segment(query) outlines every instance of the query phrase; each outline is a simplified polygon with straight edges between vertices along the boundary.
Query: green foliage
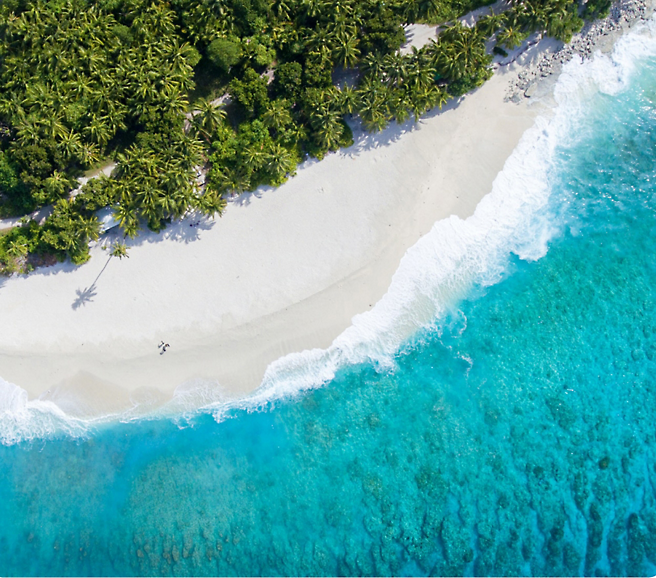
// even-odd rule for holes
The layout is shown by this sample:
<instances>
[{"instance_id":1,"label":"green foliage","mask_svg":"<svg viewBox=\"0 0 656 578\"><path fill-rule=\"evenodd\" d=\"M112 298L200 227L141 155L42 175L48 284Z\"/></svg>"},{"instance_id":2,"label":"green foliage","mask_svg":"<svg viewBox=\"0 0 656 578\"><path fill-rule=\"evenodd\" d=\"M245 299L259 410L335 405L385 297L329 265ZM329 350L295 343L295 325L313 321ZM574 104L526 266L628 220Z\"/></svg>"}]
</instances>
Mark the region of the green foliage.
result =
<instances>
[{"instance_id":1,"label":"green foliage","mask_svg":"<svg viewBox=\"0 0 656 578\"><path fill-rule=\"evenodd\" d=\"M585 19L590 19L601 18L606 17L608 13L612 4L612 0L588 0L585 5L585 7L583 15Z\"/></svg>"},{"instance_id":2,"label":"green foliage","mask_svg":"<svg viewBox=\"0 0 656 578\"><path fill-rule=\"evenodd\" d=\"M201 164L203 146L200 141L181 130L179 132L157 133L142 133L136 143L117 156L119 161L115 178L107 181L109 198L117 199L118 205L114 215L128 235L135 236L140 228L140 221L144 220L152 231L160 231L168 220L181 218L188 210L196 209L209 214L219 211L224 207L221 203L210 204L199 189L196 179L196 167Z\"/></svg>"},{"instance_id":3,"label":"green foliage","mask_svg":"<svg viewBox=\"0 0 656 578\"><path fill-rule=\"evenodd\" d=\"M258 69L264 68L270 65L275 58L275 51L268 46L268 37L264 36L256 36L245 39L244 55L249 61L252 66Z\"/></svg>"},{"instance_id":4,"label":"green foliage","mask_svg":"<svg viewBox=\"0 0 656 578\"><path fill-rule=\"evenodd\" d=\"M126 46L130 46L133 41L133 36L131 32L129 27L121 24L116 24L112 29L112 31L122 44Z\"/></svg>"},{"instance_id":5,"label":"green foliage","mask_svg":"<svg viewBox=\"0 0 656 578\"><path fill-rule=\"evenodd\" d=\"M297 62L291 62L283 63L278 65L275 70L275 76L272 88L275 94L294 102L298 100L301 94L303 69L302 65Z\"/></svg>"},{"instance_id":6,"label":"green foliage","mask_svg":"<svg viewBox=\"0 0 656 578\"><path fill-rule=\"evenodd\" d=\"M209 44L207 51L207 55L210 61L219 69L227 73L231 67L238 63L242 53L240 44L226 38L217 38Z\"/></svg>"},{"instance_id":7,"label":"green foliage","mask_svg":"<svg viewBox=\"0 0 656 578\"><path fill-rule=\"evenodd\" d=\"M40 242L43 249L50 250L62 258L68 256L74 264L81 264L89 260L89 241L97 239L99 234L99 223L95 215L88 216L76 211L72 203L66 200L60 200L54 206L54 211L40 231Z\"/></svg>"},{"instance_id":8,"label":"green foliage","mask_svg":"<svg viewBox=\"0 0 656 578\"><path fill-rule=\"evenodd\" d=\"M20 186L20 181L18 175L18 170L16 166L9 157L7 153L0 151L0 194L6 195L8 196L15 192Z\"/></svg>"},{"instance_id":9,"label":"green foliage","mask_svg":"<svg viewBox=\"0 0 656 578\"><path fill-rule=\"evenodd\" d=\"M89 180L82 188L80 192L74 197L74 205L78 210L92 213L105 207L114 205L119 200L115 193L115 188L109 179L103 178L97 178Z\"/></svg>"},{"instance_id":10,"label":"green foliage","mask_svg":"<svg viewBox=\"0 0 656 578\"><path fill-rule=\"evenodd\" d=\"M237 103L248 118L258 116L266 110L268 102L267 80L259 75L255 70L249 67L244 72L241 79L234 79L229 86L229 93L234 102Z\"/></svg>"},{"instance_id":11,"label":"green foliage","mask_svg":"<svg viewBox=\"0 0 656 578\"><path fill-rule=\"evenodd\" d=\"M28 267L27 256L39 249L40 231L38 225L33 221L29 221L18 227L15 227L8 231L0 231L0 273L9 274L28 271Z\"/></svg>"},{"instance_id":12,"label":"green foliage","mask_svg":"<svg viewBox=\"0 0 656 578\"><path fill-rule=\"evenodd\" d=\"M412 22L444 23L490 1L486 0L5 0L0 3L0 216L25 214L50 203L55 209L44 225L30 224L0 240L0 266L5 272L25 270L31 254L51 254L80 263L88 257L88 243L98 235L94 212L110 205L125 232L133 237L143 225L159 232L168 222L194 210L210 215L223 210L226 196L265 184L280 185L307 155L318 157L353 143L347 117L358 117L369 131L383 130L391 121L402 123L481 85L492 74L485 42L496 38L496 53L515 46L536 30L566 41L583 25L575 0L514 0L505 12L484 17L471 29L455 23L442 30L437 41L403 56L398 50L405 40L403 25ZM91 167L98 167L112 159L118 164L111 178L92 179L74 196L78 177ZM588 0L584 14L588 18L603 13L610 0ZM224 108L215 103L227 88L233 104ZM353 69L346 84L343 69ZM30 243L21 241L29 229Z\"/></svg>"},{"instance_id":13,"label":"green foliage","mask_svg":"<svg viewBox=\"0 0 656 578\"><path fill-rule=\"evenodd\" d=\"M213 144L214 152L210 159L214 167L209 176L211 187L223 193L237 193L252 189L262 184L278 185L285 181L289 174L293 174L300 159L296 151L276 142L264 122L260 120L241 123L238 133L224 125L217 133L217 139Z\"/></svg>"},{"instance_id":14,"label":"green foliage","mask_svg":"<svg viewBox=\"0 0 656 578\"><path fill-rule=\"evenodd\" d=\"M112 246L110 254L112 257L116 257L120 260L125 257L129 258L127 247L125 243L121 241L115 241Z\"/></svg>"}]
</instances>

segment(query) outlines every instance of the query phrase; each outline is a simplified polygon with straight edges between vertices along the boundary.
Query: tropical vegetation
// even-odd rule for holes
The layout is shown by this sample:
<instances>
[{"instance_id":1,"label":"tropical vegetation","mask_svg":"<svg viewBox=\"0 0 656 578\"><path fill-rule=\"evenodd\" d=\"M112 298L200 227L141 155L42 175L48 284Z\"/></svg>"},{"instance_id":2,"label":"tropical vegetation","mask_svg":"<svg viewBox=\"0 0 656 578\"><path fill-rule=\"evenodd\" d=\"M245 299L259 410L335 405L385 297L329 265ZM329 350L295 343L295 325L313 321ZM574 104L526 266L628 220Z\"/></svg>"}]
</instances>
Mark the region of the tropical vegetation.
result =
<instances>
[{"instance_id":1,"label":"tropical vegetation","mask_svg":"<svg viewBox=\"0 0 656 578\"><path fill-rule=\"evenodd\" d=\"M535 30L566 40L582 25L580 5L572 0L515 0L504 12L483 17L472 28L459 24L456 19L487 0L3 0L0 4L0 218L26 215L47 206L49 215L41 223L29 218L0 237L0 269L7 273L23 271L54 258L80 264L89 258L89 244L101 233L96 211L110 206L124 233L133 238L143 226L156 231L189 213L221 214L229 196L265 184L276 186L284 182L307 155L318 158L353 142L347 118L358 117L368 131L382 130L390 121L404 122L477 87L491 75L489 50L495 42L502 49L516 46ZM405 39L403 26L416 21L443 25L437 40L404 55L399 50ZM110 177L91 178L81 187L79 177L112 161L117 164ZM593 17L607 9L606 0L588 0L585 15ZM125 244L115 244L113 254L126 256Z\"/></svg>"}]
</instances>

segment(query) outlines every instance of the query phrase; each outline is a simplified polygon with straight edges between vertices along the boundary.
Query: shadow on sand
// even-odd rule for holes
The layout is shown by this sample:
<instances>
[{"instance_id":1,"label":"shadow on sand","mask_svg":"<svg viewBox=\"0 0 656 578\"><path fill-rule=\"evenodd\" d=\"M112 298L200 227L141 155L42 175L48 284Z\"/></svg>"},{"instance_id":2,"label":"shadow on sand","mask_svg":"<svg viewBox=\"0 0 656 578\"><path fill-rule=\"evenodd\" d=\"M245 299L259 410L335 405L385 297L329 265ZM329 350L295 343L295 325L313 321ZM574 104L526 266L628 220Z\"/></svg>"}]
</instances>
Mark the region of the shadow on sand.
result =
<instances>
[{"instance_id":1,"label":"shadow on sand","mask_svg":"<svg viewBox=\"0 0 656 578\"><path fill-rule=\"evenodd\" d=\"M77 289L76 292L77 297L70 306L75 310L88 303L92 302L97 293L97 283L107 267L112 258L111 255L91 285L83 289Z\"/></svg>"},{"instance_id":2,"label":"shadow on sand","mask_svg":"<svg viewBox=\"0 0 656 578\"><path fill-rule=\"evenodd\" d=\"M359 119L349 117L347 121L353 132L354 144L333 154L343 155L353 158L366 151L388 146L398 141L405 134L419 129L426 120L458 108L464 97L450 99L441 109L436 108L427 112L418 120L412 118L401 124L392 121L385 129L377 133L366 132ZM149 243L156 243L168 240L187 244L200 240L202 232L211 230L216 225L216 219L198 214L189 214L179 221L168 224L159 234L144 228L135 239L127 239L118 228L112 229L102 235L98 243L108 246L118 239L124 241L128 248ZM111 256L94 282L86 288L76 290L76 297L72 305L75 310L93 301L97 293L97 282L109 263ZM229 199L229 203L239 206L247 206L276 188L271 186L260 186L256 190L242 193ZM60 273L67 273L77 270L79 267L67 261L48 267L41 267L34 270L30 275L56 275ZM321 161L315 158L308 158L298 166L298 171L304 170ZM0 290L6 281L4 277L0 277Z\"/></svg>"},{"instance_id":3,"label":"shadow on sand","mask_svg":"<svg viewBox=\"0 0 656 578\"><path fill-rule=\"evenodd\" d=\"M388 146L400 140L404 134L420 129L426 120L457 108L465 97L451 98L441 109L437 108L430 110L417 120L412 118L401 124L393 121L383 130L376 133L368 132L359 119L348 116L347 122L353 133L354 144L349 147L330 154L343 155L353 159L366 151ZM229 199L229 203L238 206L249 206L254 200L262 198L266 193L274 191L277 187L267 186L260 186L256 190L244 192ZM315 158L308 157L298 166L297 170L302 171L321 161ZM474 93L477 89L470 94Z\"/></svg>"}]
</instances>

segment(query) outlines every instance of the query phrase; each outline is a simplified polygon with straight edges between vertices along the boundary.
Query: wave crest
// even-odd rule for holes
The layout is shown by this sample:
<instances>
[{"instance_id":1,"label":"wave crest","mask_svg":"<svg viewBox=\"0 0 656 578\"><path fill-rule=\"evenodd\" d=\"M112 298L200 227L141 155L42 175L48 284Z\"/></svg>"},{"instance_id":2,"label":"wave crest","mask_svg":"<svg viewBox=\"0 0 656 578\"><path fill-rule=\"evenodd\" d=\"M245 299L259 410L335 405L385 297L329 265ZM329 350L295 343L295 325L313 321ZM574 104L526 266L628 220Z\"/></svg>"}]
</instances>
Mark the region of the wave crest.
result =
<instances>
[{"instance_id":1,"label":"wave crest","mask_svg":"<svg viewBox=\"0 0 656 578\"><path fill-rule=\"evenodd\" d=\"M656 56L656 21L651 21L619 39L611 55L597 54L589 61L574 60L565 65L554 89L556 104L550 117L538 117L534 126L526 132L494 181L491 192L482 199L472 216L464 220L454 216L437 222L428 233L406 252L385 295L370 311L354 316L351 325L326 350L316 349L286 355L270 364L258 389L246 398L229 400L222 396L217 383L193 382L180 386L170 402L153 411L136 406L123 414L88 420L72 417L52 402L37 399L29 401L25 390L0 378L0 443L9 444L62 434L77 437L86 436L95 424L118 419L124 421L210 411L218 421L235 409L256 410L276 400L289 399L309 389L318 387L334 378L339 368L360 363L373 363L380 367L391 367L396 353L406 340L419 330L433 323L456 305L475 285L490 286L500 281L506 273L512 254L524 260L537 260L546 254L550 242L562 229L558 208L550 204L550 180L557 146L571 138L590 97L598 92L613 95L626 89L642 58Z\"/></svg>"}]
</instances>

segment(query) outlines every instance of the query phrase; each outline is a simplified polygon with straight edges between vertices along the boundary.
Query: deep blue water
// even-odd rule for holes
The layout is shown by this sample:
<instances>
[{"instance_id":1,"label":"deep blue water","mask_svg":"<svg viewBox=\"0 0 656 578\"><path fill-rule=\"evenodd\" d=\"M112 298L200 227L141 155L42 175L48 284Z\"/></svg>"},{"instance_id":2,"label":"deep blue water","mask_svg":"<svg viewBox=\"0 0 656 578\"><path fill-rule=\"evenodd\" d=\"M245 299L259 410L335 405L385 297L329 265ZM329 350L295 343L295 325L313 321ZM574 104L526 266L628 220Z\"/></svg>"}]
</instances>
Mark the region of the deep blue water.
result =
<instances>
[{"instance_id":1,"label":"deep blue water","mask_svg":"<svg viewBox=\"0 0 656 578\"><path fill-rule=\"evenodd\" d=\"M551 167L549 212L559 233L551 238L547 255L533 262L511 257L503 280L490 287L472 287L469 299L404 344L390 369L368 364L342 368L334 379L320 388L252 413L235 410L221 423L205 412L183 421L163 419L102 426L82 440L63 436L0 447L0 574L9 575L374 575L529 575L643 575L656 573L655 439L656 418L656 59L642 59L627 88L616 94L589 94L574 134L562 140Z\"/></svg>"}]
</instances>

